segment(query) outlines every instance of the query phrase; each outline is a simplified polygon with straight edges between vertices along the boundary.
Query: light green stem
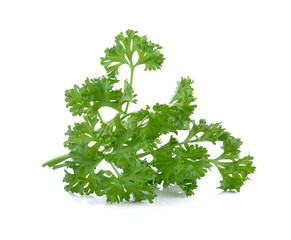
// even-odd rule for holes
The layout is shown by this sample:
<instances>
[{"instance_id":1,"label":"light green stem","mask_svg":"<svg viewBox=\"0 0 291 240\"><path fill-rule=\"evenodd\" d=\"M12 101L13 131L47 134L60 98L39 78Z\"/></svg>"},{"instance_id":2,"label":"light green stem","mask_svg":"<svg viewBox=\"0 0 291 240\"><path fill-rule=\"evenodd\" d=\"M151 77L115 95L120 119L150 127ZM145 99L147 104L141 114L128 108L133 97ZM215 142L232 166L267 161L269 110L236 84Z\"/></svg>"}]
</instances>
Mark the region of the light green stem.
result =
<instances>
[{"instance_id":1,"label":"light green stem","mask_svg":"<svg viewBox=\"0 0 291 240\"><path fill-rule=\"evenodd\" d=\"M120 176L121 178L121 175L113 163L109 162L111 166L119 178Z\"/></svg>"},{"instance_id":2,"label":"light green stem","mask_svg":"<svg viewBox=\"0 0 291 240\"><path fill-rule=\"evenodd\" d=\"M101 123L103 123L104 122L98 110L97 113L97 114L99 118Z\"/></svg>"},{"instance_id":3,"label":"light green stem","mask_svg":"<svg viewBox=\"0 0 291 240\"><path fill-rule=\"evenodd\" d=\"M130 67L131 69L130 84L131 88L132 87L133 81L133 75L135 66L131 65ZM127 113L129 105L129 103L128 101L125 109L125 113Z\"/></svg>"},{"instance_id":4,"label":"light green stem","mask_svg":"<svg viewBox=\"0 0 291 240\"><path fill-rule=\"evenodd\" d=\"M69 154L65 154L65 155L60 156L50 160L42 164L42 167L48 166L49 167L54 167L55 165L60 163L68 159L69 157L70 159L70 155Z\"/></svg>"}]
</instances>

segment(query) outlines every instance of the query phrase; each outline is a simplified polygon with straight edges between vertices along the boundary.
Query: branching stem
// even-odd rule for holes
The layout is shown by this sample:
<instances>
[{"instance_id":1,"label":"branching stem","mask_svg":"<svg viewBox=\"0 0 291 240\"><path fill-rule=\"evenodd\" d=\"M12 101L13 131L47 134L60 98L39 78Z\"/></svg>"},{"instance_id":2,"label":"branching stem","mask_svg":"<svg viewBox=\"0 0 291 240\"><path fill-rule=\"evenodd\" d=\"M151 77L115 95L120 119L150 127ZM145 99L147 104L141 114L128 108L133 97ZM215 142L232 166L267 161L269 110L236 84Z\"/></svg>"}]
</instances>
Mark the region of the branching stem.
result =
<instances>
[{"instance_id":1,"label":"branching stem","mask_svg":"<svg viewBox=\"0 0 291 240\"><path fill-rule=\"evenodd\" d=\"M130 67L131 71L130 81L130 85L132 88L133 81L133 77L135 66L134 67L131 63ZM129 105L129 103L128 101L125 109L125 113L127 113Z\"/></svg>"},{"instance_id":2,"label":"branching stem","mask_svg":"<svg viewBox=\"0 0 291 240\"><path fill-rule=\"evenodd\" d=\"M97 114L99 118L101 123L103 123L104 122L98 110L97 113Z\"/></svg>"},{"instance_id":3,"label":"branching stem","mask_svg":"<svg viewBox=\"0 0 291 240\"><path fill-rule=\"evenodd\" d=\"M109 162L111 166L119 178L120 176L121 178L121 175L113 163Z\"/></svg>"}]
</instances>

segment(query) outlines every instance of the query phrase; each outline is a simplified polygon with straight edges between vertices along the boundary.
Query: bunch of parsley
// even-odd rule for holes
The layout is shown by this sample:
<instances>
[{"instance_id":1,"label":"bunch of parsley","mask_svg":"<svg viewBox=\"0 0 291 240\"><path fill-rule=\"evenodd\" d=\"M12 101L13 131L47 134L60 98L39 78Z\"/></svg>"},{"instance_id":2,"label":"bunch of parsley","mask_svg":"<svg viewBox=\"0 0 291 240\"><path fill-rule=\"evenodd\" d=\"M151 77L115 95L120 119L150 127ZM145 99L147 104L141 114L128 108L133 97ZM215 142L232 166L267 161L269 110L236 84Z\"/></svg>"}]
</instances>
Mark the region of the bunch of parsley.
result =
<instances>
[{"instance_id":1,"label":"bunch of parsley","mask_svg":"<svg viewBox=\"0 0 291 240\"><path fill-rule=\"evenodd\" d=\"M100 59L108 75L92 79L86 79L82 86L75 85L72 89L66 90L65 94L67 105L73 116L82 116L82 121L68 127L66 134L68 138L63 145L70 150L68 154L55 158L43 164L54 169L66 168L63 181L66 183L65 190L74 193L90 195L94 193L98 196L107 196L107 202L113 203L132 200L137 201L147 200L152 203L153 199L157 196L155 192L157 185L168 186L176 184L189 196L193 194L193 190L197 188L197 180L203 177L213 165L217 167L222 177L219 188L226 190L234 190L239 191L249 174L255 172L251 155L240 157L241 140L234 137L222 127L220 123L208 124L205 120L195 121L190 118L196 108L192 85L193 81L189 78L182 78L177 83L176 91L169 104L158 104L133 112L128 112L128 104L138 102L132 86L134 70L137 66L144 65L146 70L153 70L160 69L165 58L160 51L162 47L149 41L146 36L139 37L136 31L127 30L125 35L121 33L115 37L115 46L105 49L105 56ZM117 78L119 67L124 64L128 65L131 71L130 82L124 80L124 89L115 89L115 84L119 82ZM222 143L223 154L211 160L206 148L201 146L200 142ZM99 111L103 107L108 107L116 110L116 115L110 121L103 121ZM104 161L110 165L110 170L96 170L99 164ZM177 140L178 131L187 131L187 137L182 141ZM168 142L162 143L160 137L166 134L170 136ZM136 52L138 56L138 60L134 64L132 55ZM147 160L150 155L152 160Z\"/></svg>"}]
</instances>

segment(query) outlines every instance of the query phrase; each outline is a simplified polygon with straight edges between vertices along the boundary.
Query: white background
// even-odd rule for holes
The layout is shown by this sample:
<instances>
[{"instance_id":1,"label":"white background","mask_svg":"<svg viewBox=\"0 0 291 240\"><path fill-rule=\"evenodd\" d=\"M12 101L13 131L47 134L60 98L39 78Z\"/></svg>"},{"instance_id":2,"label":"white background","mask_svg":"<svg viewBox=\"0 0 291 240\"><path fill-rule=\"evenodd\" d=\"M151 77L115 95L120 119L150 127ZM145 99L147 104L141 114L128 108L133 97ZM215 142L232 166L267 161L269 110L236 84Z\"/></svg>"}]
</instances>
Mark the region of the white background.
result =
<instances>
[{"instance_id":1,"label":"white background","mask_svg":"<svg viewBox=\"0 0 291 240\"><path fill-rule=\"evenodd\" d=\"M290 155L291 143L290 115L291 45L291 1L246 0L212 1L85 1L39 1L6 1L0 2L0 124L1 128L0 143L1 152L0 193L0 238L5 240L16 239L115 239L208 239L291 239L290 177L291 163ZM139 101L136 108L152 105L157 102L166 103L171 98L177 81L182 76L189 76L196 81L194 85L198 106L194 119L205 118L210 122L223 122L223 126L234 135L244 140L243 151L251 153L255 158L254 163L257 169L239 193L225 193L217 189L220 177L215 169L200 181L195 196L187 198L176 189L160 190L153 204L141 203L106 204L105 198L79 197L66 193L63 189L63 172L40 167L42 163L54 157L67 153L63 146L67 125L76 121L65 107L64 91L76 84L80 84L88 77L97 77L106 74L99 61L105 48L113 45L114 36L128 28L138 30L140 35L147 35L149 39L163 46L163 52L166 58L162 70L155 72L144 72L142 68L136 71L134 85ZM125 68L122 77L129 75Z\"/></svg>"}]
</instances>

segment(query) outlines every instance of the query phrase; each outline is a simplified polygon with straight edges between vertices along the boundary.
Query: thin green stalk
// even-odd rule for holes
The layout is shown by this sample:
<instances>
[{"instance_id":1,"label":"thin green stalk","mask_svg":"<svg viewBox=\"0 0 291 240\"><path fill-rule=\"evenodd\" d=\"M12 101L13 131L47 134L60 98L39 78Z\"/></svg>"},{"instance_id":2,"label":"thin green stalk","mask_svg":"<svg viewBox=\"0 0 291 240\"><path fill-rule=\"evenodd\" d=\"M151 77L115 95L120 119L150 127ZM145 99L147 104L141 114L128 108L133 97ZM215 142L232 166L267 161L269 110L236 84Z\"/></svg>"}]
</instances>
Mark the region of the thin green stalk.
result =
<instances>
[{"instance_id":1,"label":"thin green stalk","mask_svg":"<svg viewBox=\"0 0 291 240\"><path fill-rule=\"evenodd\" d=\"M157 151L170 147L172 148L178 146L182 145L186 143L198 142L200 141L196 141L200 139L196 139L191 141L187 141L187 139L182 142L178 142L178 143L167 146L166 144L154 150L142 153L135 155L138 157L143 157L147 155L151 154L156 151Z\"/></svg>"},{"instance_id":2,"label":"thin green stalk","mask_svg":"<svg viewBox=\"0 0 291 240\"><path fill-rule=\"evenodd\" d=\"M131 69L130 84L131 88L132 87L133 81L133 77L134 69L135 67L131 65L130 67ZM125 109L125 113L127 113L129 105L129 103L128 101Z\"/></svg>"},{"instance_id":3,"label":"thin green stalk","mask_svg":"<svg viewBox=\"0 0 291 240\"><path fill-rule=\"evenodd\" d=\"M60 168L68 166L64 163L62 164L55 165L51 168L53 169L55 169L53 170Z\"/></svg>"},{"instance_id":4,"label":"thin green stalk","mask_svg":"<svg viewBox=\"0 0 291 240\"><path fill-rule=\"evenodd\" d=\"M97 114L99 118L101 123L103 123L104 122L98 110L97 109Z\"/></svg>"},{"instance_id":5,"label":"thin green stalk","mask_svg":"<svg viewBox=\"0 0 291 240\"><path fill-rule=\"evenodd\" d=\"M63 155L52 159L42 164L42 167L49 166L47 167L52 167L68 159L69 157L70 159L70 155L68 154L64 155Z\"/></svg>"},{"instance_id":6,"label":"thin green stalk","mask_svg":"<svg viewBox=\"0 0 291 240\"><path fill-rule=\"evenodd\" d=\"M123 115L120 119L121 121L127 117L131 115L131 113L127 113Z\"/></svg>"},{"instance_id":7,"label":"thin green stalk","mask_svg":"<svg viewBox=\"0 0 291 240\"><path fill-rule=\"evenodd\" d=\"M130 84L132 87L133 79L134 67L132 65L131 70L130 83Z\"/></svg>"},{"instance_id":8,"label":"thin green stalk","mask_svg":"<svg viewBox=\"0 0 291 240\"><path fill-rule=\"evenodd\" d=\"M121 175L113 163L109 162L111 166L119 178L120 176L121 178Z\"/></svg>"}]
</instances>

